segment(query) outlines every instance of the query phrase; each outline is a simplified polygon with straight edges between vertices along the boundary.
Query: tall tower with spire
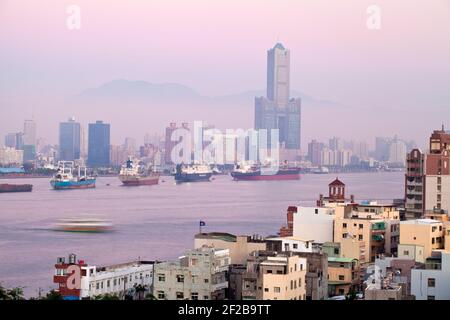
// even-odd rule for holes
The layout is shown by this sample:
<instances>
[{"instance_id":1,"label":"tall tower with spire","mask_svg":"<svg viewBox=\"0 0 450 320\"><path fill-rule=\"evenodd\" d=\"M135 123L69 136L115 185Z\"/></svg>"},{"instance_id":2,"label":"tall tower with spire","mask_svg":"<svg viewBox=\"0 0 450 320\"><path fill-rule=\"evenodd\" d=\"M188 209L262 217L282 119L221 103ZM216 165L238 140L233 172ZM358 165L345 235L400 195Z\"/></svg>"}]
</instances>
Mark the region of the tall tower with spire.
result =
<instances>
[{"instance_id":1,"label":"tall tower with spire","mask_svg":"<svg viewBox=\"0 0 450 320\"><path fill-rule=\"evenodd\" d=\"M296 160L300 150L301 132L301 102L300 98L290 98L290 51L278 42L273 48L268 50L267 55L267 92L266 97L255 97L255 130L267 129L270 135L270 129L278 129L280 149L291 151L287 153L290 158L281 160Z\"/></svg>"}]
</instances>

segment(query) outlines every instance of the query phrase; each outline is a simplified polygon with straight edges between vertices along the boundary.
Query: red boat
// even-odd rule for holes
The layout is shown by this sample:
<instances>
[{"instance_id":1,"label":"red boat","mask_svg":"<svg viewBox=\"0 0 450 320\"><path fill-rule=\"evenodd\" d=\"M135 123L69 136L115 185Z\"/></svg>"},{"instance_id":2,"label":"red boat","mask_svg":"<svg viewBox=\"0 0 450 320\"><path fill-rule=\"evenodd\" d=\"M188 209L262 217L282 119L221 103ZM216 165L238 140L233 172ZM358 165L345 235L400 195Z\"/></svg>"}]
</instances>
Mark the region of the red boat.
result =
<instances>
[{"instance_id":1,"label":"red boat","mask_svg":"<svg viewBox=\"0 0 450 320\"><path fill-rule=\"evenodd\" d=\"M0 193L17 192L31 192L33 187L33 185L27 184L18 185L14 184L0 184Z\"/></svg>"}]
</instances>

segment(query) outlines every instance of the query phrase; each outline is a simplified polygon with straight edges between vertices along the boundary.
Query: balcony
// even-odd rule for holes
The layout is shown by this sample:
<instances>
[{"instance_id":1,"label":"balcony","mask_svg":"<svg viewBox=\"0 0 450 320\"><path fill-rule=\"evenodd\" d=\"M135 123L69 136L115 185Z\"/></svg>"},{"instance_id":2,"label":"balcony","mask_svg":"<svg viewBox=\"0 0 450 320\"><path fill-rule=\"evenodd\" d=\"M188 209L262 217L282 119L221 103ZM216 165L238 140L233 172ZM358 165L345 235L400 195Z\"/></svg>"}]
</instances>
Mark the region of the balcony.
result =
<instances>
[{"instance_id":1,"label":"balcony","mask_svg":"<svg viewBox=\"0 0 450 320\"><path fill-rule=\"evenodd\" d=\"M211 289L213 291L217 291L225 289L229 288L228 287L228 281L226 281L216 284L212 284Z\"/></svg>"}]
</instances>

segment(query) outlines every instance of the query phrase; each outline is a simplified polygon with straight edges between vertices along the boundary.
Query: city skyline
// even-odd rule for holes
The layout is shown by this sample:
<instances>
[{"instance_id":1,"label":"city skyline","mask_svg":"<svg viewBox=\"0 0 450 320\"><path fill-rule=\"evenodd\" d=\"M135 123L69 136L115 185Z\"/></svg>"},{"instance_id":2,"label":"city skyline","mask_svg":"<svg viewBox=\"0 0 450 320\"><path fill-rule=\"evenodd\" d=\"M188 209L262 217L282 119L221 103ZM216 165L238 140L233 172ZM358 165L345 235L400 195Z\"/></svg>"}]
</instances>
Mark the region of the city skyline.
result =
<instances>
[{"instance_id":1,"label":"city skyline","mask_svg":"<svg viewBox=\"0 0 450 320\"><path fill-rule=\"evenodd\" d=\"M14 124L22 123L22 117L34 115L40 126L40 136L52 137L60 121L74 113L83 124L101 118L115 125L112 141L124 136L142 137L146 132L161 132L167 122L201 120L215 123L217 127L249 128L253 126L253 96L234 101L213 98L265 87L266 60L264 52L278 40L291 49L291 90L295 89L314 99L310 101L303 96L303 146L312 139L339 134L347 138L356 131L367 140L381 134L408 136L418 141L450 115L448 88L450 84L448 59L450 46L445 39L450 27L448 2L435 0L424 6L410 6L408 1L379 1L382 18L381 30L369 30L366 24L369 1L363 0L337 6L328 6L322 1L307 2L303 1L281 3L267 0L264 7L250 1L244 3L216 1L213 5L199 0L187 5L172 1L143 4L132 2L125 7L121 4L107 5L102 2L79 1L82 17L80 30L68 30L66 24L68 3L49 1L52 10L29 4L23 15L22 1L3 1L0 22L0 66L3 72L0 76L0 105L9 112L8 121L0 117L0 136L14 130ZM143 99L133 100L133 87L122 100L110 95L103 99L86 98L83 94L91 88L98 88L117 79L126 79L154 84L177 83L197 91L202 99ZM35 40L19 45L15 40L28 35ZM38 44L47 42L50 36L53 40L52 51ZM227 14L233 14L235 25L231 30L228 25ZM171 23L176 16L187 28ZM253 28L246 23L250 15L255 20ZM421 121L425 118L433 125L425 128ZM204 25L213 22L214 29L206 31ZM103 39L100 48L92 44L97 39ZM383 129L376 125L366 126L366 121L372 124L383 123ZM402 23L397 23L398 17L409 17ZM133 118L136 124L133 128L127 125ZM322 124L319 128L313 124L318 118ZM143 19L156 13L157 19ZM33 52L33 57L26 56L23 52ZM277 23L265 24L268 18ZM115 24L128 19L133 22ZM178 118L172 119L170 114L176 114ZM142 114L137 120L134 114ZM246 54L237 53L237 48Z\"/></svg>"}]
</instances>

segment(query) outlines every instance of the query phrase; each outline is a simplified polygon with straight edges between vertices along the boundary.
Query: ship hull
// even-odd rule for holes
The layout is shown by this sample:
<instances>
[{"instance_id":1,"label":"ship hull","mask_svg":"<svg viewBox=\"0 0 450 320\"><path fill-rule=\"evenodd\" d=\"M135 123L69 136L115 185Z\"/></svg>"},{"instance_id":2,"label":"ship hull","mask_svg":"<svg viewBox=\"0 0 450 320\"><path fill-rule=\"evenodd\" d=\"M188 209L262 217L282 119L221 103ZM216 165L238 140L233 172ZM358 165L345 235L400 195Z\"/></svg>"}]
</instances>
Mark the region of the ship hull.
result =
<instances>
[{"instance_id":1,"label":"ship hull","mask_svg":"<svg viewBox=\"0 0 450 320\"><path fill-rule=\"evenodd\" d=\"M137 177L119 176L119 178L124 186L140 186L157 185L159 182L159 176L145 177Z\"/></svg>"},{"instance_id":2,"label":"ship hull","mask_svg":"<svg viewBox=\"0 0 450 320\"><path fill-rule=\"evenodd\" d=\"M282 172L278 171L277 173L273 174L262 174L260 171L248 173L232 172L231 175L233 179L239 181L239 180L248 181L268 181L291 180L300 180L300 170L287 170L286 172Z\"/></svg>"},{"instance_id":3,"label":"ship hull","mask_svg":"<svg viewBox=\"0 0 450 320\"><path fill-rule=\"evenodd\" d=\"M31 192L33 187L33 186L28 184L22 185L3 184L0 184L0 193L22 192Z\"/></svg>"},{"instance_id":4,"label":"ship hull","mask_svg":"<svg viewBox=\"0 0 450 320\"><path fill-rule=\"evenodd\" d=\"M80 189L84 189L95 188L96 180L93 179L89 179L85 181L51 181L51 185L53 189L58 190L65 190Z\"/></svg>"},{"instance_id":5,"label":"ship hull","mask_svg":"<svg viewBox=\"0 0 450 320\"><path fill-rule=\"evenodd\" d=\"M175 174L175 181L178 182L199 182L210 181L210 179L212 175L212 173L200 173L190 174L186 174L180 173L182 174Z\"/></svg>"}]
</instances>

